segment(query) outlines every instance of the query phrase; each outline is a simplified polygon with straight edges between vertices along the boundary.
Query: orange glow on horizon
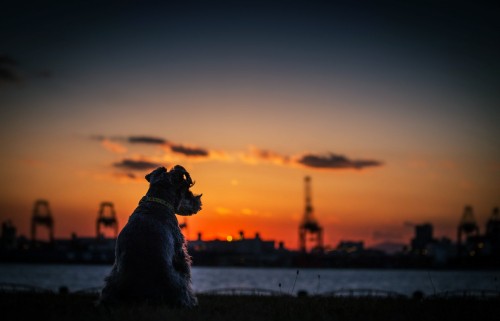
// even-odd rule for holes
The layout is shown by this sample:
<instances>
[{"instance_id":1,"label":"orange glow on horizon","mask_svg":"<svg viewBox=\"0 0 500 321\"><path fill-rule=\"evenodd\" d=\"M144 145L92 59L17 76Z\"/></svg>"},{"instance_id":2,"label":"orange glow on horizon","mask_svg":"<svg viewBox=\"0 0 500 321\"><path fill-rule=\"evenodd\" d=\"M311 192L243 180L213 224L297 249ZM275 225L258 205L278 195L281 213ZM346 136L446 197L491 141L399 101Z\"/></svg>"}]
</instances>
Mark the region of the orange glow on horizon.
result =
<instances>
[{"instance_id":1,"label":"orange glow on horizon","mask_svg":"<svg viewBox=\"0 0 500 321\"><path fill-rule=\"evenodd\" d=\"M40 161L31 161L0 159L0 167L11 169L4 172L4 179L10 183L0 186L1 209L0 221L11 219L20 234L28 235L33 202L40 198L49 200L55 222L55 235L59 238L67 238L74 232L80 236L94 236L97 213L100 202L109 200L115 204L120 230L126 224L127 220L148 188L144 169L127 172L115 166L125 156L130 159L154 161L168 167L178 163L184 165L196 182L192 192L202 194L203 210L188 220L187 239L195 239L200 232L204 240L217 239L227 240L228 235L237 235L244 230L245 237L253 238L258 232L262 239L283 242L288 249L298 248L298 228L304 212L304 176L312 176L312 200L315 216L324 230L324 243L332 249L341 240L364 241L366 246L386 241L408 243L413 235L413 229L404 222L418 224L429 222L435 225L435 237L446 236L454 240L456 227L464 204L473 204L479 225L484 224L497 200L496 186L490 176L475 176L475 167L469 170L467 161L450 162L436 157L421 161L412 154L406 157L400 155L383 157L383 153L371 153L374 159L381 159L384 165L372 168L327 170L287 164L283 155L301 155L301 152L274 152L254 147L250 148L251 160L236 157L194 158L172 153L161 146L141 146L111 141L101 142L83 140L79 149L74 148L72 138L58 143L54 150L68 150L67 154L56 155L40 151ZM239 155L234 151L220 150L220 155ZM187 146L200 146L197 144L181 144ZM286 143L282 150L289 150ZM105 231L106 235L111 236L110 231Z\"/></svg>"}]
</instances>

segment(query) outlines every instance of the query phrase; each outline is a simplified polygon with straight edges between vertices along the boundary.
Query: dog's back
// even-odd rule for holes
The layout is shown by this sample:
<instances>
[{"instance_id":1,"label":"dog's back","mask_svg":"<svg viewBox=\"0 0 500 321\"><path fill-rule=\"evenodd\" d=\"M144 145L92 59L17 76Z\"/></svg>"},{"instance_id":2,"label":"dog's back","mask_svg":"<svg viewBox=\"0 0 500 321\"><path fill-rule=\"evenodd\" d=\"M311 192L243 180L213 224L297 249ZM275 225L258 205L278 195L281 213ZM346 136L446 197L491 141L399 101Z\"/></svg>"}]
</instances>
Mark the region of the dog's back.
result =
<instances>
[{"instance_id":1,"label":"dog's back","mask_svg":"<svg viewBox=\"0 0 500 321\"><path fill-rule=\"evenodd\" d=\"M106 284L101 293L101 303L122 303L133 302L164 303L175 306L193 306L198 303L191 287L190 266L191 261L186 249L185 241L172 208L155 202L142 201L130 217L128 222L118 236L115 252L115 263L109 276L105 279ZM155 200L157 198L151 197L149 199Z\"/></svg>"}]
</instances>

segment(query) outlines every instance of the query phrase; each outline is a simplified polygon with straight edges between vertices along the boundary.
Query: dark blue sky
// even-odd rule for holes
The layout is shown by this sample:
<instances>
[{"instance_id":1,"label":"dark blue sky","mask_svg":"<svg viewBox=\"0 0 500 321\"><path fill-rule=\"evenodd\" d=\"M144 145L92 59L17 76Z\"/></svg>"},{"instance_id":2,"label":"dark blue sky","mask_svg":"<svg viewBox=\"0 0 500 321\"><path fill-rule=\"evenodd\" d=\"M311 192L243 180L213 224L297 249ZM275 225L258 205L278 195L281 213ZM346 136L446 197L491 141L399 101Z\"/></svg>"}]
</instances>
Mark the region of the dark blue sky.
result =
<instances>
[{"instance_id":1,"label":"dark blue sky","mask_svg":"<svg viewBox=\"0 0 500 321\"><path fill-rule=\"evenodd\" d=\"M219 69L232 63L236 65L243 63L243 68L268 68L278 62L285 68L291 67L309 69L314 73L333 66L332 60L348 61L352 65L360 64L363 68L397 68L399 63L419 69L419 64L432 64L432 67L457 78L467 78L464 85L470 85L482 93L494 93L498 83L499 61L498 23L493 8L477 3L448 1L379 1L354 4L350 1L333 2L263 1L210 1L190 2L186 5L176 5L147 1L104 2L98 1L74 1L64 4L56 1L51 4L41 4L36 1L7 1L0 12L1 24L2 53L18 61L18 68L27 74L46 69L56 73L63 63L70 69L93 63L102 68L114 61L105 58L123 59L133 66L129 58L160 60L167 59L200 67Z\"/></svg>"}]
</instances>

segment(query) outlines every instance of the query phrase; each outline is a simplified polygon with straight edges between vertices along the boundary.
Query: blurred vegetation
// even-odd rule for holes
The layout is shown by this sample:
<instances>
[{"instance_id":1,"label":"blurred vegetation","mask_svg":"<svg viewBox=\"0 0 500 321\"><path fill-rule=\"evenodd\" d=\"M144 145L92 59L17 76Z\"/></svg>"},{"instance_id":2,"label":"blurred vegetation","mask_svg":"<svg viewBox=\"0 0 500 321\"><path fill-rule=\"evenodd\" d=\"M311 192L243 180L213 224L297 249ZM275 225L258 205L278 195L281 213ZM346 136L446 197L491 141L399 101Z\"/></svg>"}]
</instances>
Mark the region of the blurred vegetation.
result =
<instances>
[{"instance_id":1,"label":"blurred vegetation","mask_svg":"<svg viewBox=\"0 0 500 321\"><path fill-rule=\"evenodd\" d=\"M69 320L73 321L86 320L148 321L199 320L233 321L262 320L290 321L295 320L358 320L362 321L379 320L387 321L396 320L482 320L496 320L500 314L500 299L483 300L470 298L446 299L426 299L420 300L405 298L381 298L301 297L227 296L199 295L199 306L191 310L142 305L108 308L95 306L97 296L69 294L4 293L0 293L0 319L8 321L13 320Z\"/></svg>"}]
</instances>

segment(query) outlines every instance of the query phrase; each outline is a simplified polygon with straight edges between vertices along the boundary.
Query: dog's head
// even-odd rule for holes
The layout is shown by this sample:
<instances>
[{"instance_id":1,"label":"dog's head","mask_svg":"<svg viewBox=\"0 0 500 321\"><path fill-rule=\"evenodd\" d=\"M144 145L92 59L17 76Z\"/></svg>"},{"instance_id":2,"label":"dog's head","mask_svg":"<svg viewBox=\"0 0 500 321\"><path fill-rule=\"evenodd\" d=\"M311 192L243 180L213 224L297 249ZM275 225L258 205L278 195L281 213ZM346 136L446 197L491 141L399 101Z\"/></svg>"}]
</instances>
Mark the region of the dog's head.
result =
<instances>
[{"instance_id":1,"label":"dog's head","mask_svg":"<svg viewBox=\"0 0 500 321\"><path fill-rule=\"evenodd\" d=\"M189 190L194 184L188 172L181 165L176 165L169 171L164 167L160 167L145 176L146 180L150 183L150 189L153 188L160 191L160 192L168 197L168 200L172 202L177 214L185 216L196 214L201 208L201 195L195 195Z\"/></svg>"}]
</instances>

